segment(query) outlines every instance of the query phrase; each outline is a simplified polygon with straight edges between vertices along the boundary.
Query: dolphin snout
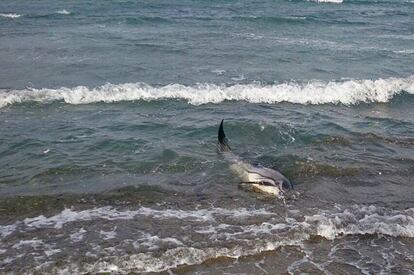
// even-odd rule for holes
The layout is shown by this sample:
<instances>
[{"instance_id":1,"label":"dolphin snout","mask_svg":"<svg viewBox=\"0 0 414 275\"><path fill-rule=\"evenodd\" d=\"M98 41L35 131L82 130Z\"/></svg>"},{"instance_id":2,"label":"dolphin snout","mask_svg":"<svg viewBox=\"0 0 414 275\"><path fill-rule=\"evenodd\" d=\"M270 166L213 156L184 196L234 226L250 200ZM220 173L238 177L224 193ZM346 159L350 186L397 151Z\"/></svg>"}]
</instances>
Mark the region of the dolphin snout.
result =
<instances>
[{"instance_id":1,"label":"dolphin snout","mask_svg":"<svg viewBox=\"0 0 414 275\"><path fill-rule=\"evenodd\" d=\"M293 186L291 182L286 178L285 178L282 183L282 187L287 190L293 190Z\"/></svg>"}]
</instances>

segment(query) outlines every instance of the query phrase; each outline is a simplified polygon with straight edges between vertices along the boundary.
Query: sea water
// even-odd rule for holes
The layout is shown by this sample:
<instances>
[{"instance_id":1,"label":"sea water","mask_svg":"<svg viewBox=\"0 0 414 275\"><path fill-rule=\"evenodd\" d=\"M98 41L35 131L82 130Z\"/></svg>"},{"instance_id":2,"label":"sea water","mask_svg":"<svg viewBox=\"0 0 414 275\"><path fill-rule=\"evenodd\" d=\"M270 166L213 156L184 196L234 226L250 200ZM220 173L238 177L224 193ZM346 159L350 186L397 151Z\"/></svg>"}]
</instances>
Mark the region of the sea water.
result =
<instances>
[{"instance_id":1,"label":"sea water","mask_svg":"<svg viewBox=\"0 0 414 275\"><path fill-rule=\"evenodd\" d=\"M14 1L2 0L0 8L0 272L69 274L107 272L121 273L170 272L182 274L229 273L265 274L296 273L337 274L408 274L414 271L414 2L409 0L275 1L190 1L186 0L158 1L111 0L93 1ZM297 196L282 201L242 189L223 158L216 152L217 132L221 119L225 119L226 134L234 152L248 162L279 170L293 182Z\"/></svg>"}]
</instances>

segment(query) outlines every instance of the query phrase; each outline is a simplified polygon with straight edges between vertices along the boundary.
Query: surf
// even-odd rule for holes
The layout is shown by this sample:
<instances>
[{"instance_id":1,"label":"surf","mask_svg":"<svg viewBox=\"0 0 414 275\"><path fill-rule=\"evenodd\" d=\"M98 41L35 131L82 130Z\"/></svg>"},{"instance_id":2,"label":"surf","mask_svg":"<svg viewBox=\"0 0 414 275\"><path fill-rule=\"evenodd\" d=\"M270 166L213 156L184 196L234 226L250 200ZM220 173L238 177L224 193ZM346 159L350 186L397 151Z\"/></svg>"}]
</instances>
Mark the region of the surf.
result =
<instances>
[{"instance_id":1,"label":"surf","mask_svg":"<svg viewBox=\"0 0 414 275\"><path fill-rule=\"evenodd\" d=\"M46 104L54 102L63 102L70 104L113 103L117 102L134 101L183 100L192 105L217 104L227 101L243 101L251 103L274 104L286 102L305 105L336 104L353 105L364 102L368 103L372 102L385 103L403 92L414 95L414 76L403 78L394 78L371 80L324 81L316 80L303 83L293 82L266 85L257 83L228 85L222 84L205 83L188 86L180 84L171 84L163 86L153 86L143 83L106 84L95 88L91 88L84 86L78 86L73 88L63 87L54 89L48 88L35 89L31 88L20 90L0 90L0 108L10 105L25 103L39 103Z\"/></svg>"}]
</instances>

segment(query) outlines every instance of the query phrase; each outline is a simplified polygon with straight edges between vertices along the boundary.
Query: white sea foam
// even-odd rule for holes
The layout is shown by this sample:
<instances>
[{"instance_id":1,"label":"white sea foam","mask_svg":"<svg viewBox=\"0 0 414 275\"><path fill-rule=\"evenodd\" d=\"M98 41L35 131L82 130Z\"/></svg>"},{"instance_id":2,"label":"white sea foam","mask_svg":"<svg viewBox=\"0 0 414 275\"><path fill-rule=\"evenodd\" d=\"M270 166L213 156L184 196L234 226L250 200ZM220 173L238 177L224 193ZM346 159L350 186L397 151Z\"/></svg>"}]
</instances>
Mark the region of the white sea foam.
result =
<instances>
[{"instance_id":1,"label":"white sea foam","mask_svg":"<svg viewBox=\"0 0 414 275\"><path fill-rule=\"evenodd\" d=\"M116 237L117 236L116 229L116 225L115 228L111 231L104 231L102 230L99 232L103 239L106 240L112 239Z\"/></svg>"},{"instance_id":2,"label":"white sea foam","mask_svg":"<svg viewBox=\"0 0 414 275\"><path fill-rule=\"evenodd\" d=\"M57 14L68 15L71 13L65 9L60 10L56 11Z\"/></svg>"},{"instance_id":3,"label":"white sea foam","mask_svg":"<svg viewBox=\"0 0 414 275\"><path fill-rule=\"evenodd\" d=\"M303 222L298 222L292 218L286 218L285 223L279 223L275 224L266 222L258 225L247 225L243 227L242 233L262 234L285 229L290 226L301 226L307 233L319 235L328 239L333 239L338 236L352 234L383 234L393 236L414 237L414 208L402 211L390 210L373 206L355 206L336 211L328 210L320 210L317 214L305 216ZM112 207L102 207L78 211L67 209L51 217L46 217L42 215L32 218L27 218L10 225L4 225L0 227L0 233L3 238L15 232L23 226L30 228L51 228L60 229L67 223L100 219L109 220L127 220L144 216L159 220L172 219L177 219L189 222L194 221L206 226L194 230L201 234L209 234L216 230L221 231L231 230L231 224L219 224L214 227L210 224L216 222L217 217L224 218L228 221L240 221L249 217L274 217L279 215L264 209L252 209L240 208L234 209L216 208L193 210L165 209L155 209L144 207L134 210L118 210ZM86 231L82 227L78 232L72 234L71 239L78 242ZM116 226L111 232L101 231L100 233L109 238L116 238ZM310 227L313 231L308 231Z\"/></svg>"},{"instance_id":4,"label":"white sea foam","mask_svg":"<svg viewBox=\"0 0 414 275\"><path fill-rule=\"evenodd\" d=\"M227 72L225 70L219 69L215 69L210 72L217 74L218 75L223 75Z\"/></svg>"},{"instance_id":5,"label":"white sea foam","mask_svg":"<svg viewBox=\"0 0 414 275\"><path fill-rule=\"evenodd\" d=\"M16 224L13 224L9 225L0 225L0 234L1 238L3 238L13 233L16 229Z\"/></svg>"},{"instance_id":6,"label":"white sea foam","mask_svg":"<svg viewBox=\"0 0 414 275\"><path fill-rule=\"evenodd\" d=\"M321 3L335 3L340 4L338 3L343 3L343 0L307 0L309 1Z\"/></svg>"},{"instance_id":7,"label":"white sea foam","mask_svg":"<svg viewBox=\"0 0 414 275\"><path fill-rule=\"evenodd\" d=\"M70 237L71 241L74 242L78 242L83 240L84 236L84 235L86 232L83 227L78 231L76 232L71 234Z\"/></svg>"},{"instance_id":8,"label":"white sea foam","mask_svg":"<svg viewBox=\"0 0 414 275\"><path fill-rule=\"evenodd\" d=\"M231 248L221 247L207 247L202 249L191 247L180 247L169 249L160 255L155 255L151 252L147 253L142 253L102 259L91 265L85 265L80 272L90 272L95 273L106 272L110 272L110 268L116 266L117 270L122 273L127 273L131 271L142 273L153 272L160 272L177 267L181 265L190 265L199 264L209 259L223 257L238 258L242 256L257 254L266 251L271 251L281 246L292 245L298 245L299 241L297 240L283 240L275 242L255 241L254 247L250 249L246 249L240 246L235 246Z\"/></svg>"},{"instance_id":9,"label":"white sea foam","mask_svg":"<svg viewBox=\"0 0 414 275\"><path fill-rule=\"evenodd\" d=\"M12 248L17 249L18 249L23 246L30 246L36 249L39 247L44 245L43 241L36 238L29 240L21 240L17 243L12 246Z\"/></svg>"},{"instance_id":10,"label":"white sea foam","mask_svg":"<svg viewBox=\"0 0 414 275\"><path fill-rule=\"evenodd\" d=\"M245 101L253 103L264 103L273 104L281 102L288 102L300 104L325 104L329 103L350 105L362 102L387 102L395 96L403 91L414 94L414 75L406 78L394 78L371 80L351 80L336 82L313 81L301 84L294 82L270 85L263 85L255 83L249 84L241 84L230 86L211 84L199 84L195 86L187 86L175 84L159 87L155 87L142 83L108 84L92 89L82 86L72 88L46 89L35 89L0 91L0 108L17 103L32 102L47 103L57 101L63 101L70 104L84 104L100 102L113 102L143 100L148 101L173 99L174 100L186 100L189 104L198 105L212 103L216 104L225 101Z\"/></svg>"},{"instance_id":11,"label":"white sea foam","mask_svg":"<svg viewBox=\"0 0 414 275\"><path fill-rule=\"evenodd\" d=\"M393 51L394 53L401 54L414 54L414 49L406 49L404 50L397 50Z\"/></svg>"},{"instance_id":12,"label":"white sea foam","mask_svg":"<svg viewBox=\"0 0 414 275\"><path fill-rule=\"evenodd\" d=\"M160 246L160 244L167 243L177 246L184 246L184 244L179 240L175 238L169 237L165 238L161 238L158 236L149 234L145 232L142 232L142 237L136 239L132 244L134 248L138 249L144 247L148 249L150 251L158 249Z\"/></svg>"},{"instance_id":13,"label":"white sea foam","mask_svg":"<svg viewBox=\"0 0 414 275\"><path fill-rule=\"evenodd\" d=\"M266 222L260 224L244 225L231 225L225 224L209 225L202 229L195 231L201 234L211 234L213 241L223 240L223 236L230 236L226 240L236 241L242 245L197 248L185 246L177 242L178 247L168 249L161 253L146 252L118 257L108 257L104 259L99 259L95 264L80 266L80 272L109 272L114 266L119 273L136 272L140 273L153 272L160 272L183 265L190 265L199 264L209 259L224 257L237 258L248 255L254 255L266 251L274 250L279 247L289 245L302 247L304 241L308 240L313 235L319 235L329 239L340 237L344 234L384 234L394 236L412 236L414 223L413 219L414 209L410 209L403 211L388 210L384 208L378 208L374 206L360 206L356 205L350 208L327 210L322 210L317 215L305 216L305 221L299 221L288 218L285 223L278 223L274 224ZM276 238L287 229L290 233ZM153 241L158 238L146 236Z\"/></svg>"},{"instance_id":14,"label":"white sea foam","mask_svg":"<svg viewBox=\"0 0 414 275\"><path fill-rule=\"evenodd\" d=\"M96 219L113 220L127 220L132 219L137 216L142 216L151 217L155 219L177 219L189 221L195 221L199 222L214 221L216 215L225 216L236 219L244 219L242 218L258 215L275 215L274 213L266 211L265 209L250 210L245 208L231 209L217 208L193 210L164 209L160 210L144 207L142 207L136 210L126 210L122 211L111 207L100 207L102 208L86 209L88 210L77 211L70 209L66 209L56 215L50 217L46 217L42 215L32 218L27 218L20 222L19 221L11 225L2 226L0 232L6 236L11 234L14 229L22 223L29 228L53 228L60 229L67 223L81 221L88 221Z\"/></svg>"},{"instance_id":15,"label":"white sea foam","mask_svg":"<svg viewBox=\"0 0 414 275\"><path fill-rule=\"evenodd\" d=\"M192 210L170 209L158 209L143 207L133 210L119 210L112 207L103 207L78 211L68 208L53 216L48 217L40 216L19 221L14 224L2 226L3 233L8 236L13 232L32 232L52 228L60 230L69 223L93 221L100 219L111 221L122 220L122 225L132 219L139 220L145 217L164 223L176 219L182 221L176 226L177 236L157 236L141 230L139 237L123 240L121 234L117 234L117 223L107 231L102 230L98 231L101 238L130 244L141 253L132 254L116 252L123 246L105 248L98 244L93 249L96 253L109 249L115 252L112 256L97 257L97 262L76 267L77 273L89 272L94 273L115 270L119 273L138 272L161 272L185 264L189 265L202 263L206 260L223 256L236 258L247 255L252 255L265 251L273 250L281 246L290 245L302 246L303 242L316 235L332 240L348 235L380 234L389 236L414 238L414 209L397 210L381 207L357 205L346 207L338 205L327 210L309 209L311 213L304 216L300 215L301 210L291 209L288 217L282 217L271 210L239 208L232 209L218 208L209 208ZM44 254L48 257L61 252L61 248L54 243L50 244L47 239L35 239L20 240L13 244L13 249L19 250L31 247L38 249L44 247ZM70 240L76 243L82 240L88 231L84 229L88 224L82 223L78 230L69 232L68 236ZM180 229L186 232L191 228L192 233L184 236L179 233ZM205 242L206 246L200 244Z\"/></svg>"},{"instance_id":16,"label":"white sea foam","mask_svg":"<svg viewBox=\"0 0 414 275\"><path fill-rule=\"evenodd\" d=\"M12 13L0 13L0 17L10 18L13 19L21 17L21 15L20 14Z\"/></svg>"},{"instance_id":17,"label":"white sea foam","mask_svg":"<svg viewBox=\"0 0 414 275\"><path fill-rule=\"evenodd\" d=\"M334 212L326 210L320 211L318 214L310 216L305 216L305 221L304 223L307 227L314 228L316 234L331 240L343 235L383 234L395 237L407 237L414 238L414 220L413 209L409 209L405 211L397 211L387 210L383 208L378 208L374 206L360 206L356 205L352 207L339 212Z\"/></svg>"},{"instance_id":18,"label":"white sea foam","mask_svg":"<svg viewBox=\"0 0 414 275\"><path fill-rule=\"evenodd\" d=\"M44 252L47 257L49 257L53 255L61 252L61 249L45 249Z\"/></svg>"}]
</instances>

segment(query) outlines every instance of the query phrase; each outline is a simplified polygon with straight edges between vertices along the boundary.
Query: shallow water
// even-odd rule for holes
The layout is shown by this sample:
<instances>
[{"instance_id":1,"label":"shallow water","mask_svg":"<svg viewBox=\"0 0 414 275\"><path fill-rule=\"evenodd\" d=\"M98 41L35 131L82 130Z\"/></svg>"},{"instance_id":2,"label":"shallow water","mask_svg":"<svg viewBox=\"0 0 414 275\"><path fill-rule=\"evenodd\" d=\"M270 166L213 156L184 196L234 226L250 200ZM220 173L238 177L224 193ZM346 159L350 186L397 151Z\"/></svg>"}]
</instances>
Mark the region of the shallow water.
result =
<instances>
[{"instance_id":1,"label":"shallow water","mask_svg":"<svg viewBox=\"0 0 414 275\"><path fill-rule=\"evenodd\" d=\"M409 1L344 1L340 3L325 3L314 1L215 1L207 3L196 1L84 1L78 4L59 1L1 1L0 6L0 185L0 272L53 273L108 272L122 273L171 272L180 274L235 273L410 274L414 272L414 77L414 4ZM294 183L295 189L284 202L242 189L223 158L215 152L218 124L223 118L232 149L245 160L279 170Z\"/></svg>"}]
</instances>

